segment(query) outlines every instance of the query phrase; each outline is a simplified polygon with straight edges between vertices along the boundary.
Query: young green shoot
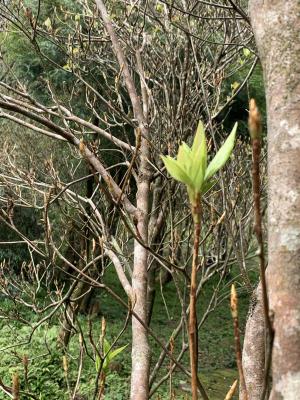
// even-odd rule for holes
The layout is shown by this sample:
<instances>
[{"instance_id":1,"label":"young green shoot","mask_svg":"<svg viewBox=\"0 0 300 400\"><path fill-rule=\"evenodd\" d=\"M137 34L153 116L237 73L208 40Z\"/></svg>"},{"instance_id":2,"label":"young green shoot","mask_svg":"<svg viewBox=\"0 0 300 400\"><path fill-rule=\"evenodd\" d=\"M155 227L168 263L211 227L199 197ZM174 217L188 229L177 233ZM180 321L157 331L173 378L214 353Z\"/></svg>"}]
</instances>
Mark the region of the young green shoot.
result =
<instances>
[{"instance_id":1,"label":"young green shoot","mask_svg":"<svg viewBox=\"0 0 300 400\"><path fill-rule=\"evenodd\" d=\"M216 183L214 176L225 164L229 158L234 147L237 128L237 122L234 126L231 133L210 163L208 163L207 146L204 126L200 120L192 146L191 148L184 142L179 147L177 158L173 158L169 156L161 156L168 173L176 180L186 185L190 203L194 225L194 235L193 254L190 289L189 330L189 343L191 376L192 400L198 400L198 387L204 399L208 398L198 378L198 336L196 307L197 293L197 283L198 257L201 227L202 207L201 197Z\"/></svg>"}]
</instances>

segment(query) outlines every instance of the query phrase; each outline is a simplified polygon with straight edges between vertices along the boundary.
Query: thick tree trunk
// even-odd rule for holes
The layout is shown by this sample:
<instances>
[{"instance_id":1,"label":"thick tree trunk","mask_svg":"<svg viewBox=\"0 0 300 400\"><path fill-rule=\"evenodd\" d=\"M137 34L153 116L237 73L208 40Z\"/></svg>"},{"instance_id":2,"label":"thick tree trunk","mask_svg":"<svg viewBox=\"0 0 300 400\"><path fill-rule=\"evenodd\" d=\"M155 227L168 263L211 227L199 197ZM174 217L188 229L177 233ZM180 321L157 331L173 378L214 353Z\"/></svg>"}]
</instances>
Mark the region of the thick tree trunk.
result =
<instances>
[{"instance_id":1,"label":"thick tree trunk","mask_svg":"<svg viewBox=\"0 0 300 400\"><path fill-rule=\"evenodd\" d=\"M268 282L270 301L270 307L274 323L275 336L272 357L272 369L273 385L270 400L297 399L300 392L300 63L300 0L283 0L279 1L261 0L250 0L250 14L259 54L262 62L266 89L268 120L268 171L269 181L268 236Z\"/></svg>"}]
</instances>

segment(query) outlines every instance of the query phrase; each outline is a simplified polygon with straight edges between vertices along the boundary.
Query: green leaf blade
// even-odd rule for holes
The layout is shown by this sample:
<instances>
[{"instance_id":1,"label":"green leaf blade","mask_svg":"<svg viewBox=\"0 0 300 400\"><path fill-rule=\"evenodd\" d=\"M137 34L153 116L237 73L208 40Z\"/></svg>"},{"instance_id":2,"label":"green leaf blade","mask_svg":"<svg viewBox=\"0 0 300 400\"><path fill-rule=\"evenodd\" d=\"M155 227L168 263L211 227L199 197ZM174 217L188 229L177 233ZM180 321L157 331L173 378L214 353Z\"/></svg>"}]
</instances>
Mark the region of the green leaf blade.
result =
<instances>
[{"instance_id":1,"label":"green leaf blade","mask_svg":"<svg viewBox=\"0 0 300 400\"><path fill-rule=\"evenodd\" d=\"M194 156L199 148L201 144L202 139L204 135L204 127L202 121L199 121L196 132L193 142L191 150L192 152L192 156Z\"/></svg>"},{"instance_id":2,"label":"green leaf blade","mask_svg":"<svg viewBox=\"0 0 300 400\"><path fill-rule=\"evenodd\" d=\"M203 169L205 170L207 166L207 148L205 132L204 127L202 121L199 121L197 129L192 148L191 155L193 159L198 157L200 158Z\"/></svg>"},{"instance_id":3,"label":"green leaf blade","mask_svg":"<svg viewBox=\"0 0 300 400\"><path fill-rule=\"evenodd\" d=\"M187 144L183 142L180 146L178 151L177 160L179 164L184 166L187 167L188 167L189 161L190 163L191 150Z\"/></svg>"},{"instance_id":4,"label":"green leaf blade","mask_svg":"<svg viewBox=\"0 0 300 400\"><path fill-rule=\"evenodd\" d=\"M175 179L190 186L192 183L190 177L189 177L184 169L183 170L184 166L179 165L178 161L169 156L161 156L162 159L169 174Z\"/></svg>"},{"instance_id":5,"label":"green leaf blade","mask_svg":"<svg viewBox=\"0 0 300 400\"><path fill-rule=\"evenodd\" d=\"M205 172L207 165L207 147L204 127L202 122L199 121L191 152L191 161L189 169L189 175L191 178L193 183L193 187L196 193L200 193L201 189L204 179Z\"/></svg>"},{"instance_id":6,"label":"green leaf blade","mask_svg":"<svg viewBox=\"0 0 300 400\"><path fill-rule=\"evenodd\" d=\"M192 181L193 185L191 186L194 188L195 192L199 193L204 180L205 169L203 167L203 160L201 160L200 153L201 149L198 149L198 151L195 157L192 161L192 165L190 170L190 174Z\"/></svg>"},{"instance_id":7,"label":"green leaf blade","mask_svg":"<svg viewBox=\"0 0 300 400\"><path fill-rule=\"evenodd\" d=\"M95 366L97 373L100 369L101 363L101 359L100 359L99 355L96 355L95 364Z\"/></svg>"},{"instance_id":8,"label":"green leaf blade","mask_svg":"<svg viewBox=\"0 0 300 400\"><path fill-rule=\"evenodd\" d=\"M236 122L230 134L224 143L208 166L206 172L205 177L205 181L208 180L218 171L222 168L229 158L232 152L235 142L237 128L237 124Z\"/></svg>"},{"instance_id":9,"label":"green leaf blade","mask_svg":"<svg viewBox=\"0 0 300 400\"><path fill-rule=\"evenodd\" d=\"M111 361L113 359L119 354L125 350L128 346L128 344L126 345L121 347L114 350L109 353L109 361Z\"/></svg>"},{"instance_id":10,"label":"green leaf blade","mask_svg":"<svg viewBox=\"0 0 300 400\"><path fill-rule=\"evenodd\" d=\"M111 362L116 356L122 352L127 348L128 344L127 345L120 347L114 350L109 351L110 347L106 347L107 351L107 353L105 353L105 356L103 364L103 369L106 373L108 370L109 366Z\"/></svg>"},{"instance_id":11,"label":"green leaf blade","mask_svg":"<svg viewBox=\"0 0 300 400\"><path fill-rule=\"evenodd\" d=\"M104 354L106 355L110 350L111 346L106 338L104 338L103 345Z\"/></svg>"}]
</instances>

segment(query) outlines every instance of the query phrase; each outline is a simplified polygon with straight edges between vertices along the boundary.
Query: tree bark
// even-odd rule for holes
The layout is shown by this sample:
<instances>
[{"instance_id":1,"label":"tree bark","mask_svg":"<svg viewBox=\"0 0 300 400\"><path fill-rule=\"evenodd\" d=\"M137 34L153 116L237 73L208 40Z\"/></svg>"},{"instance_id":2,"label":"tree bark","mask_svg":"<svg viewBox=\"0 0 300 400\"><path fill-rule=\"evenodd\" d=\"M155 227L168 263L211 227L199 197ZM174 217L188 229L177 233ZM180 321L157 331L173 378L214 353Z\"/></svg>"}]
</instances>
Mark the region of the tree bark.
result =
<instances>
[{"instance_id":1,"label":"tree bark","mask_svg":"<svg viewBox=\"0 0 300 400\"><path fill-rule=\"evenodd\" d=\"M250 0L250 16L260 57L263 67L267 101L268 125L268 175L269 179L268 216L268 284L270 300L270 310L272 315L275 334L272 356L272 371L273 385L270 400L296 399L300 392L300 63L300 4L299 0L272 1L268 0Z\"/></svg>"},{"instance_id":2,"label":"tree bark","mask_svg":"<svg viewBox=\"0 0 300 400\"><path fill-rule=\"evenodd\" d=\"M132 319L132 362L131 385L130 400L148 400L149 396L150 353L150 349L148 339L148 332L134 316ZM140 164L140 169L136 201L138 212L137 231L140 238L145 245L148 245L149 210L150 184L151 173L148 162L150 158L150 150L148 140L148 130L143 131L145 135L141 140L141 144L140 155L141 159ZM148 250L137 240L135 240L134 247L134 263L132 281L132 287L135 298L134 311L147 326L147 319L148 315L147 302L148 270Z\"/></svg>"},{"instance_id":3,"label":"tree bark","mask_svg":"<svg viewBox=\"0 0 300 400\"><path fill-rule=\"evenodd\" d=\"M260 400L262 394L264 378L265 354L265 339L264 316L261 287L260 284L255 291L250 306L250 308L246 326L242 357L245 380L249 400ZM240 386L240 397L241 399L245 397L244 389Z\"/></svg>"},{"instance_id":4,"label":"tree bark","mask_svg":"<svg viewBox=\"0 0 300 400\"><path fill-rule=\"evenodd\" d=\"M135 240L134 245L134 261L132 281L132 287L134 299L133 310L144 323L147 324L147 281L148 259L148 252L145 246L148 246L149 208L151 170L149 165L150 155L150 151L148 119L148 98L147 91L144 85L143 69L139 51L136 52L138 70L140 75L141 89L141 98L138 94L127 60L115 31L110 17L102 0L95 0L106 30L109 34L114 52L120 66L132 107L133 113L138 125L135 130L136 136L136 146L137 156L139 160L138 171L139 171L138 178L136 200L136 212L134 212L137 234L140 240ZM132 317L132 367L130 400L148 400L149 394L150 351L147 331L137 319ZM118 198L124 202L122 191Z\"/></svg>"}]
</instances>

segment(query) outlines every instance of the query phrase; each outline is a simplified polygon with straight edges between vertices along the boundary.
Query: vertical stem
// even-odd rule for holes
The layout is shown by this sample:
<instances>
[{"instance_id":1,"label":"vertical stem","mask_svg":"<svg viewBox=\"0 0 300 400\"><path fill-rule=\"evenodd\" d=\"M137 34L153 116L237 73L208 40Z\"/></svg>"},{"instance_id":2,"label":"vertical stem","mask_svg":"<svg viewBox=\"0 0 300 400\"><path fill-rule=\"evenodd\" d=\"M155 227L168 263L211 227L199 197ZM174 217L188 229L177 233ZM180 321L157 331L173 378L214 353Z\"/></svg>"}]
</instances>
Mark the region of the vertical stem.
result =
<instances>
[{"instance_id":1,"label":"vertical stem","mask_svg":"<svg viewBox=\"0 0 300 400\"><path fill-rule=\"evenodd\" d=\"M20 385L19 378L18 374L14 374L13 377L12 395L12 399L15 400L19 400L20 398Z\"/></svg>"},{"instance_id":2,"label":"vertical stem","mask_svg":"<svg viewBox=\"0 0 300 400\"><path fill-rule=\"evenodd\" d=\"M103 398L104 394L105 386L106 376L104 372L102 371L101 370L100 379L99 377L100 382L99 387L99 391L98 400L101 400Z\"/></svg>"},{"instance_id":3,"label":"vertical stem","mask_svg":"<svg viewBox=\"0 0 300 400\"><path fill-rule=\"evenodd\" d=\"M238 299L234 283L231 289L231 311L233 320L234 330L234 335L236 355L237 364L238 370L241 389L242 396L241 400L248 400L248 394L243 370L242 359L242 353L241 349L240 334L238 318Z\"/></svg>"},{"instance_id":4,"label":"vertical stem","mask_svg":"<svg viewBox=\"0 0 300 400\"><path fill-rule=\"evenodd\" d=\"M171 400L175 400L175 394L173 388L173 368L173 364L172 360L170 360L169 367L170 372L169 387L169 399ZM172 336L170 343L170 352L173 356L174 352L174 339Z\"/></svg>"},{"instance_id":5,"label":"vertical stem","mask_svg":"<svg viewBox=\"0 0 300 400\"><path fill-rule=\"evenodd\" d=\"M258 245L258 251L260 267L260 276L262 291L262 296L265 325L265 366L263 387L261 397L262 400L265 398L268 387L268 381L271 362L271 357L273 342L273 330L269 315L269 305L265 272L266 267L263 243L263 241L261 207L260 191L260 165L261 143L261 118L254 99L251 99L249 109L249 128L252 139L252 183L253 191L254 213L254 229Z\"/></svg>"},{"instance_id":6,"label":"vertical stem","mask_svg":"<svg viewBox=\"0 0 300 400\"><path fill-rule=\"evenodd\" d=\"M261 397L262 400L264 400L268 389L269 374L271 363L271 358L273 342L273 331L271 322L269 316L269 305L265 272L266 265L265 260L263 243L262 224L260 196L260 170L259 166L261 149L261 138L254 138L252 141L252 154L253 158L252 175L254 210L254 219L255 217L254 229L258 244L258 251L260 267L260 277L262 289L262 296L265 325L265 366L263 387Z\"/></svg>"},{"instance_id":7,"label":"vertical stem","mask_svg":"<svg viewBox=\"0 0 300 400\"><path fill-rule=\"evenodd\" d=\"M239 330L238 317L233 318L234 330L234 336L236 352L237 363L239 374L240 380L240 384L242 388L242 392L244 397L240 400L248 400L248 398L245 381L242 365L242 355L240 339L240 334Z\"/></svg>"},{"instance_id":8,"label":"vertical stem","mask_svg":"<svg viewBox=\"0 0 300 400\"><path fill-rule=\"evenodd\" d=\"M198 258L199 247L201 227L201 201L200 194L198 194L192 207L192 212L194 224L194 234L193 255L191 276L190 297L189 331L189 344L190 358L191 376L192 400L198 400L198 383L197 385L198 377L198 342L197 319L196 303L197 299L197 280Z\"/></svg>"},{"instance_id":9,"label":"vertical stem","mask_svg":"<svg viewBox=\"0 0 300 400\"><path fill-rule=\"evenodd\" d=\"M265 260L263 244L262 225L261 209L260 200L260 174L259 161L261 149L261 141L258 137L252 140L252 152L253 156L252 177L253 190L254 210L255 222L254 229L256 236L258 244L258 252L260 263L260 276L262 287L263 301L265 322L266 328L270 333L271 327L269 316L269 305L268 301L266 280L265 273Z\"/></svg>"}]
</instances>

